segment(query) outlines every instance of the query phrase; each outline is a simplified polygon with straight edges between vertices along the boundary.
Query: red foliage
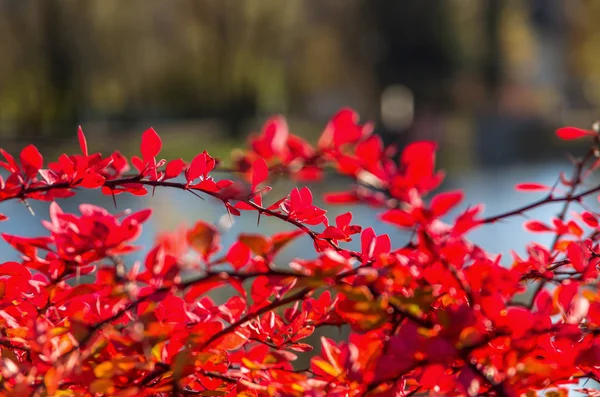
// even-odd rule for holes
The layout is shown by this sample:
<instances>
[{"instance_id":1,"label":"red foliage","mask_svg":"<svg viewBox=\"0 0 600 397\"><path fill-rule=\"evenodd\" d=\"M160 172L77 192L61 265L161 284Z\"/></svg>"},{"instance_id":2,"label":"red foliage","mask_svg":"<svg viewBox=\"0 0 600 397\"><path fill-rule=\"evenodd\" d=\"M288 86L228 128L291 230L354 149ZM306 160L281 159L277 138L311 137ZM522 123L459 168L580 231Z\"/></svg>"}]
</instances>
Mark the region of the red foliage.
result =
<instances>
[{"instance_id":1,"label":"red foliage","mask_svg":"<svg viewBox=\"0 0 600 397\"><path fill-rule=\"evenodd\" d=\"M600 377L599 214L581 203L583 197L600 193L600 186L579 189L584 179L598 168L599 134L571 127L559 129L556 135L565 140L589 137L593 140L587 155L576 161L573 178L559 178L565 193L538 183L519 183L517 190L547 193L542 199L495 216L481 217L482 206L469 207L453 219L443 219L464 200L462 191L431 194L442 183L444 174L435 168L436 143L412 142L397 157L393 148L385 148L370 124L361 125L355 112L345 108L327 126L315 147L291 133L283 117L270 118L259 135L250 138L250 148L235 158L233 170L246 182L212 176L221 163L203 151L190 161L157 159L163 142L152 128L142 134L140 157L126 158L117 152L107 157L89 153L83 130L77 131L82 154L62 156L45 167L42 155L30 144L15 158L1 149L6 178L0 178L0 200L51 200L47 234L33 238L3 233L3 238L21 254L21 261L0 263L0 347L2 396L154 396L158 395L245 396L405 396L423 394L458 396L530 396L550 387L559 395L567 394L566 385ZM146 195L149 189L170 187L219 199L233 217L247 210L282 221L296 230L273 235L241 234L233 245L222 250L218 228L205 222L158 237L142 264L127 264L124 255L139 248L134 244L151 210L118 216L93 205L80 205L80 214L65 213L54 200L75 195L77 190L101 188L102 194ZM332 219L316 204L308 187L297 188L263 206L271 181L282 175L299 181L318 180L329 167L353 179L356 184L347 191L326 196L329 203L363 203L374 207L380 219L412 232L409 240L402 243L353 223L349 211ZM554 235L551 245L530 244L524 259L515 254L509 267L466 238L470 230L513 217L550 203L563 203L563 210L551 222L532 219L525 223L526 230ZM312 239L316 251L283 267L275 265L280 249L301 235ZM349 327L351 336L341 343L324 337L316 347L306 339L323 326ZM221 305L214 302L206 293L229 285L236 293ZM295 365L298 352L317 351L306 369ZM530 281L537 284L531 297L521 295ZM355 238L361 243L359 251L350 250L345 244ZM597 396L598 391L585 387L582 392Z\"/></svg>"}]
</instances>

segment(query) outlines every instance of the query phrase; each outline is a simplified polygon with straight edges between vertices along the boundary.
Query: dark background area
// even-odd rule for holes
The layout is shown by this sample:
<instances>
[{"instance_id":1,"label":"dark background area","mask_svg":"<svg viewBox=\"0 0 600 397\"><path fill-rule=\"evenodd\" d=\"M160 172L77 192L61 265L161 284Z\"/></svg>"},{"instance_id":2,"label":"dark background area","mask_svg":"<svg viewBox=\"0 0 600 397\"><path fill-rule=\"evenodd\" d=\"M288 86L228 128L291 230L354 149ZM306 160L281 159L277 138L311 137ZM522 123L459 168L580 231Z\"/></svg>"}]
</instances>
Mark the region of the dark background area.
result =
<instances>
[{"instance_id":1,"label":"dark background area","mask_svg":"<svg viewBox=\"0 0 600 397\"><path fill-rule=\"evenodd\" d=\"M600 3L593 0L437 0L406 1L382 0L127 0L0 0L0 136L3 148L19 148L31 142L57 152L73 145L77 124L83 125L94 147L110 150L115 137L122 143L125 152L135 153L139 134L151 124L164 136L168 153L185 156L206 148L223 157L233 146L237 146L271 114L283 113L290 119L293 130L309 138L317 136L328 118L342 106L352 106L366 119L377 120L378 130L387 140L401 143L416 139L434 139L442 143L442 159L446 167L465 169L480 165L497 165L544 160L562 153L551 133L554 127L565 124L588 126L595 120L600 93L600 73L597 68L600 45Z\"/></svg>"}]
</instances>

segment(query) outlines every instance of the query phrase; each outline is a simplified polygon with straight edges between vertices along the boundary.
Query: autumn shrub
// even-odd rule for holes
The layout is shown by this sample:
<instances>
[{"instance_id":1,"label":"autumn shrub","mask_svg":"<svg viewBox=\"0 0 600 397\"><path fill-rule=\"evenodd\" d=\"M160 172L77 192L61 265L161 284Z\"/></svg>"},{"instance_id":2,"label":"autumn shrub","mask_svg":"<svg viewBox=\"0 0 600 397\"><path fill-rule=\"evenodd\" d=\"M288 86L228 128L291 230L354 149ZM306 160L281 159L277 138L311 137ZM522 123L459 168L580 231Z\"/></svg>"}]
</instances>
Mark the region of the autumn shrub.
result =
<instances>
[{"instance_id":1,"label":"autumn shrub","mask_svg":"<svg viewBox=\"0 0 600 397\"><path fill-rule=\"evenodd\" d=\"M20 254L20 261L0 264L0 336L2 396L400 396L423 395L468 396L567 395L568 387L598 396L593 386L600 375L600 295L597 288L600 229L599 214L582 202L583 197L600 194L600 186L585 184L600 165L598 131L566 127L556 132L563 140L588 139L589 151L575 162L572 176L560 176L553 187L529 181L515 187L523 192L537 192L542 198L500 214L484 214L482 206L471 206L449 221L442 221L463 199L462 191L436 192L445 175L435 167L436 143L427 141L411 143L399 151L385 146L370 124L360 124L356 114L347 108L334 115L315 146L290 132L283 117L271 118L249 142L248 149L233 156L228 167L204 151L189 161L160 159L161 139L152 128L142 133L139 157L90 153L82 130L78 132L81 154L61 154L57 161L45 165L41 154L32 144L21 151L18 160L2 149L4 176L0 181L0 200L51 201L45 235L22 238L16 230L3 233L4 240ZM232 218L249 211L259 218L270 217L295 229L270 235L244 233L230 247L222 247L217 227L199 219L190 229L160 235L139 265L128 263L128 254L140 248L135 243L152 211L122 212L87 204L79 206L79 213L66 213L56 202L90 188L117 200L120 194L144 196L158 189L179 189L204 199L219 200ZM530 219L523 224L528 231L553 235L550 245L530 244L523 258L515 254L508 267L467 238L470 231L558 202L563 208L551 221ZM326 205L363 204L372 208L372 216L411 233L409 240L397 241L355 223L349 211L330 220L326 211L315 204L309 187L296 188L283 197L269 195L274 177L293 179L299 184L321 180L325 172L336 172L352 180L346 191L326 194ZM282 248L297 238L311 238L315 250L286 264L274 264ZM350 336L339 342L323 336L315 347L306 338L324 326L348 327ZM220 305L207 294L231 286L236 292ZM315 349L308 367L294 363L299 354ZM353 238L360 242L358 251L347 247ZM523 301L525 289L532 288L532 297Z\"/></svg>"}]
</instances>

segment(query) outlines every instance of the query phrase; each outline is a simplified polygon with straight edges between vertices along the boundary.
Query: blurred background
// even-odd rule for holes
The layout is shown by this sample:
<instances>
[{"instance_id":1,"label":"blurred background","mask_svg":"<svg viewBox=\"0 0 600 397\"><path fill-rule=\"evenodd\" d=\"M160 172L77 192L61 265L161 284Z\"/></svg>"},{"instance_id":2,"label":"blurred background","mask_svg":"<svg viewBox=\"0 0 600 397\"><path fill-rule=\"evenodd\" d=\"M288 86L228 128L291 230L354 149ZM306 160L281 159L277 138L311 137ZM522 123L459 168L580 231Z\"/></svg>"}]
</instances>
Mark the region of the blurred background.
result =
<instances>
[{"instance_id":1,"label":"blurred background","mask_svg":"<svg viewBox=\"0 0 600 397\"><path fill-rule=\"evenodd\" d=\"M3 147L19 147L32 141L59 151L73 143L75 126L82 123L95 147L112 149L113 137L134 152L139 134L151 124L157 128L173 153L196 152L194 144L224 153L243 142L247 134L258 127L269 114L284 113L295 131L309 137L318 135L327 119L342 106L354 107L366 119L378 121L378 130L389 142L431 138L441 142L444 164L460 169L546 159L556 154L551 129L561 124L592 125L600 97L600 26L596 21L600 6L596 0L437 0L415 1L373 0L171 0L87 0L0 0L0 137Z\"/></svg>"},{"instance_id":2,"label":"blurred background","mask_svg":"<svg viewBox=\"0 0 600 397\"><path fill-rule=\"evenodd\" d=\"M488 216L539 199L539 195L514 192L516 182L554 183L560 171L571 172L566 153L580 154L584 148L556 140L553 129L564 124L588 128L597 119L600 100L600 1L596 0L208 0L45 0L0 0L0 146L12 153L33 142L50 159L65 151L77 151L76 126L83 125L92 151L110 152L117 149L128 155L138 154L140 134L151 125L163 136L163 157L189 159L202 150L226 159L232 148L243 146L249 134L276 112L287 116L292 131L314 142L331 116L343 106L354 107L364 119L377 121L376 131L389 143L404 144L417 139L431 139L440 142L439 166L449 171L444 189L464 189L467 198L460 208L483 202ZM156 210L140 241L148 248L155 233L202 219L218 224L222 231L225 248L242 232L275 233L286 226L264 217L258 229L254 215L245 215L230 225L221 204L173 191L157 190L155 197L118 196L118 209L152 207ZM471 233L472 239L491 252L503 255L502 263L511 264L510 249L522 254L530 241L549 243L551 236L525 234L520 218ZM0 231L31 236L45 233L39 221L47 216L47 203L30 203L38 216L32 217L22 203L10 202L0 204L0 211L12 218L0 225ZM357 223L391 235L395 247L403 244L408 236L377 221L372 210L364 207L328 207L331 217L352 209ZM66 211L75 211L78 203L91 202L113 209L112 199L92 190L60 203ZM312 243L307 237L289 246L280 257L282 266L303 252L312 252ZM316 197L328 190L343 190L347 181L334 178L311 187ZM530 214L543 221L558 213L560 206L547 206ZM294 184L283 180L269 196L274 200L286 194ZM0 244L3 261L16 258L15 252Z\"/></svg>"}]
</instances>

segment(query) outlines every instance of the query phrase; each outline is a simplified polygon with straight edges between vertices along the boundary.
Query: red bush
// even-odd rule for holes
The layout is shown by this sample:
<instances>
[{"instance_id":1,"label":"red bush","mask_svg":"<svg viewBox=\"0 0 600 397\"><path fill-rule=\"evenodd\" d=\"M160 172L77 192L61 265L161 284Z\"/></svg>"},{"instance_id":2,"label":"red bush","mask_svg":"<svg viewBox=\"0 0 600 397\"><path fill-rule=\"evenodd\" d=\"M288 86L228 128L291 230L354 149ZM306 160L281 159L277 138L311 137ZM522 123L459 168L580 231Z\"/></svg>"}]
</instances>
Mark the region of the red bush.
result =
<instances>
[{"instance_id":1,"label":"red bush","mask_svg":"<svg viewBox=\"0 0 600 397\"><path fill-rule=\"evenodd\" d=\"M83 131L79 131L81 154L63 155L45 167L42 156L34 146L25 147L17 160L1 149L6 178L0 180L0 200L52 201L46 235L32 238L3 233L3 238L21 254L21 261L0 264L0 316L1 382L4 396L149 396L153 395L250 396L404 396L423 394L478 396L514 396L554 387L558 394L566 394L566 385L600 377L600 295L597 288L599 248L598 213L582 204L582 197L600 193L600 186L582 188L585 178L598 168L599 134L570 127L557 130L560 139L591 139L590 151L575 163L575 173L551 188L535 183L519 184L519 191L544 191L545 198L496 216L483 216L481 207L470 207L449 224L439 220L463 200L461 191L433 194L445 175L435 169L435 142L410 143L399 155L372 133L371 125L360 125L354 112L344 109L329 122L316 147L291 134L283 118L269 119L260 134L250 139L250 149L235 158L230 175L240 174L246 182L213 177L221 163L204 151L190 161L158 159L162 139L151 129L142 134L141 157L126 158L117 152L107 157L89 153ZM99 189L108 196L126 193L142 196L157 188L174 188L220 200L232 217L249 210L294 226L295 231L271 235L241 234L231 247L220 247L218 229L202 220L184 232L161 235L140 267L125 263L123 255L137 249L135 242L151 210L118 216L94 205L80 205L80 214L64 213L54 199L73 196L80 189ZM281 175L298 181L319 180L329 167L355 180L350 190L325 196L328 203L364 203L373 207L381 220L413 232L405 246L354 223L350 212L329 220L325 210L315 205L309 188L294 189L285 197L269 197L269 181ZM554 234L551 245L530 244L525 258L517 256L508 268L465 237L470 231L550 203L563 203L563 209L550 224L531 219L524 224L530 232ZM297 353L314 349L304 340L318 328L328 325L351 327L349 339L340 343L323 337L307 369L293 365ZM317 251L282 268L273 264L282 247L300 236L309 236ZM208 291L232 285L237 293L219 306L207 296ZM535 281L534 298L523 304L514 298ZM360 239L360 251L345 248L351 239ZM81 275L96 279L84 284Z\"/></svg>"}]
</instances>

